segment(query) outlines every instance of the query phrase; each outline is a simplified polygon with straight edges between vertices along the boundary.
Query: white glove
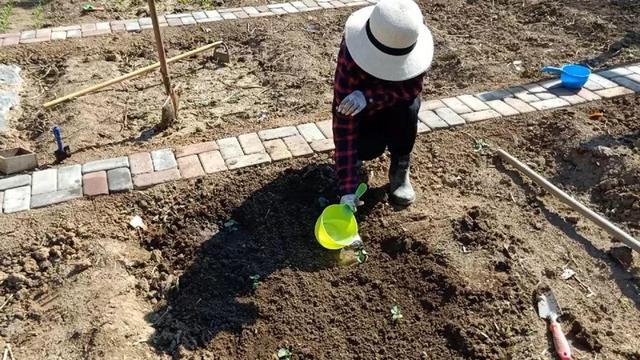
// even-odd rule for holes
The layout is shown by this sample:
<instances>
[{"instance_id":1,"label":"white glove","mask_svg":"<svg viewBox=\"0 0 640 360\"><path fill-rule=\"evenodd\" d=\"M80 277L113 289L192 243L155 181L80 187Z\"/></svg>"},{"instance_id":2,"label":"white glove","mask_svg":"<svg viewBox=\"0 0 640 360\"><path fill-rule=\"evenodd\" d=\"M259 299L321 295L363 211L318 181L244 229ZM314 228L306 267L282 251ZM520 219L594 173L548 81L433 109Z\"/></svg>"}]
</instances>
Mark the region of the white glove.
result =
<instances>
[{"instance_id":1,"label":"white glove","mask_svg":"<svg viewBox=\"0 0 640 360\"><path fill-rule=\"evenodd\" d=\"M354 213L357 212L357 207L362 205L365 203L364 202L358 199L355 194L349 194L341 197L340 203L346 205L348 205Z\"/></svg>"},{"instance_id":2,"label":"white glove","mask_svg":"<svg viewBox=\"0 0 640 360\"><path fill-rule=\"evenodd\" d=\"M358 90L353 92L343 99L337 108L338 112L344 115L350 116L354 116L356 115L366 108L367 104L364 94Z\"/></svg>"}]
</instances>

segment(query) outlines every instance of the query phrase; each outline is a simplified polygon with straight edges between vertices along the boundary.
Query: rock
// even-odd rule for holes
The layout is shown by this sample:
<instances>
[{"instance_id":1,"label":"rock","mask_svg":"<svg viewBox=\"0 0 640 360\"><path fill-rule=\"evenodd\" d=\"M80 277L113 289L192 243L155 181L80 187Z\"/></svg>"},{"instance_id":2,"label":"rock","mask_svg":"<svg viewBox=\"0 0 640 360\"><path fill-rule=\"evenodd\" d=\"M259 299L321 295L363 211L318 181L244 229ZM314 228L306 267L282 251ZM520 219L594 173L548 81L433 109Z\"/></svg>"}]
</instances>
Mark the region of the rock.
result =
<instances>
[{"instance_id":1,"label":"rock","mask_svg":"<svg viewBox=\"0 0 640 360\"><path fill-rule=\"evenodd\" d=\"M609 250L609 255L613 257L616 260L626 269L630 268L633 264L633 254L632 249L624 245L616 245Z\"/></svg>"},{"instance_id":2,"label":"rock","mask_svg":"<svg viewBox=\"0 0 640 360\"><path fill-rule=\"evenodd\" d=\"M44 261L48 259L50 253L50 249L45 247L43 247L39 249L33 252L32 252L31 256L37 261L40 262Z\"/></svg>"},{"instance_id":3,"label":"rock","mask_svg":"<svg viewBox=\"0 0 640 360\"><path fill-rule=\"evenodd\" d=\"M25 276L19 273L13 273L8 276L5 280L5 285L10 288L16 289L20 289L21 288L26 284L28 283L28 278Z\"/></svg>"},{"instance_id":4,"label":"rock","mask_svg":"<svg viewBox=\"0 0 640 360\"><path fill-rule=\"evenodd\" d=\"M614 150L608 147L599 145L592 149L592 152L595 156L603 158L611 157L616 156L616 154Z\"/></svg>"}]
</instances>

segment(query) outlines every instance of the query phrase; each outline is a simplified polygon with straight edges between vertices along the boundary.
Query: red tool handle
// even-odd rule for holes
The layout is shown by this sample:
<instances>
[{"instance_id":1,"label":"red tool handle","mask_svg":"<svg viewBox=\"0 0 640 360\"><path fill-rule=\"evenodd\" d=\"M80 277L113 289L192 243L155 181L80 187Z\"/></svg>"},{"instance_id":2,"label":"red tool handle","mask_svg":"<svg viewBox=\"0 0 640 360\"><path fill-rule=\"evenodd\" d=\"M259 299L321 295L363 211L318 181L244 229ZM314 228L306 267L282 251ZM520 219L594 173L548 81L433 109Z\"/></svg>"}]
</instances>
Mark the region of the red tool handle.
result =
<instances>
[{"instance_id":1,"label":"red tool handle","mask_svg":"<svg viewBox=\"0 0 640 360\"><path fill-rule=\"evenodd\" d=\"M571 349L569 344L562 330L560 325L557 321L553 320L550 324L550 330L552 334L556 352L561 360L572 360L571 353Z\"/></svg>"}]
</instances>

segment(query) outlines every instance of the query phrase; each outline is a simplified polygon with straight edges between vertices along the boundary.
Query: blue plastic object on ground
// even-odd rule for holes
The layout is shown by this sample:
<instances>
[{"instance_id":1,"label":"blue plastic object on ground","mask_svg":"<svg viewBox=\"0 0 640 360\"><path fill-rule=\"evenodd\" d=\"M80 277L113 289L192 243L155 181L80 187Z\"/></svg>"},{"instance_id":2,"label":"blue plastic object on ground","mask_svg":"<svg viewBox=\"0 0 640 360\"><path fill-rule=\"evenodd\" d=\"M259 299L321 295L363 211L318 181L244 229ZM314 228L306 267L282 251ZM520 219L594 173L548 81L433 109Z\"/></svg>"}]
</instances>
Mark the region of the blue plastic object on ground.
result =
<instances>
[{"instance_id":1,"label":"blue plastic object on ground","mask_svg":"<svg viewBox=\"0 0 640 360\"><path fill-rule=\"evenodd\" d=\"M589 78L591 74L591 70L585 66L577 65L566 65L561 68L554 67L548 66L542 69L543 72L561 74L560 78L563 86L570 89L580 89L585 85Z\"/></svg>"}]
</instances>

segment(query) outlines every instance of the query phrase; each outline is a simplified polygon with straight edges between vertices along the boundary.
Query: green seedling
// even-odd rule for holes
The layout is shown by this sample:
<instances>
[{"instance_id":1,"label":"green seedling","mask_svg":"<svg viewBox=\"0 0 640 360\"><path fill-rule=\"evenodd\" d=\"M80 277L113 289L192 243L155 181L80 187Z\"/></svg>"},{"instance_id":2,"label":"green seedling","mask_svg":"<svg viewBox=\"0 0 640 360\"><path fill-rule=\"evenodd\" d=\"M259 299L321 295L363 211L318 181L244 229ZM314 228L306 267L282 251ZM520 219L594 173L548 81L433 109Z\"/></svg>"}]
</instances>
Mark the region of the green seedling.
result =
<instances>
[{"instance_id":1,"label":"green seedling","mask_svg":"<svg viewBox=\"0 0 640 360\"><path fill-rule=\"evenodd\" d=\"M42 25L44 20L44 5L46 1L47 0L39 0L36 5L35 9L33 11L33 15L35 19L35 27L39 29Z\"/></svg>"},{"instance_id":2,"label":"green seedling","mask_svg":"<svg viewBox=\"0 0 640 360\"><path fill-rule=\"evenodd\" d=\"M474 152L482 154L485 154L488 149L489 149L489 145L487 141L484 139L476 139L473 148Z\"/></svg>"},{"instance_id":3,"label":"green seedling","mask_svg":"<svg viewBox=\"0 0 640 360\"><path fill-rule=\"evenodd\" d=\"M369 256L365 249L358 249L356 253L356 260L357 260L359 264L361 264L365 263L368 259Z\"/></svg>"},{"instance_id":4,"label":"green seedling","mask_svg":"<svg viewBox=\"0 0 640 360\"><path fill-rule=\"evenodd\" d=\"M15 6L15 2L14 1L10 1L4 5L0 8L0 33L4 33L8 30L9 22L9 18Z\"/></svg>"},{"instance_id":5,"label":"green seedling","mask_svg":"<svg viewBox=\"0 0 640 360\"><path fill-rule=\"evenodd\" d=\"M231 231L235 231L238 230L239 223L233 219L230 219L230 220L224 223L224 227L231 230Z\"/></svg>"},{"instance_id":6,"label":"green seedling","mask_svg":"<svg viewBox=\"0 0 640 360\"><path fill-rule=\"evenodd\" d=\"M290 360L292 355L291 351L287 348L280 348L278 351L277 356L279 360Z\"/></svg>"},{"instance_id":7,"label":"green seedling","mask_svg":"<svg viewBox=\"0 0 640 360\"><path fill-rule=\"evenodd\" d=\"M260 276L256 274L249 277L252 282L252 286L253 290L255 290L259 287L260 281Z\"/></svg>"},{"instance_id":8,"label":"green seedling","mask_svg":"<svg viewBox=\"0 0 640 360\"><path fill-rule=\"evenodd\" d=\"M396 322L400 321L403 317L403 316L400 309L397 305L394 305L391 310L392 318L393 321Z\"/></svg>"}]
</instances>

